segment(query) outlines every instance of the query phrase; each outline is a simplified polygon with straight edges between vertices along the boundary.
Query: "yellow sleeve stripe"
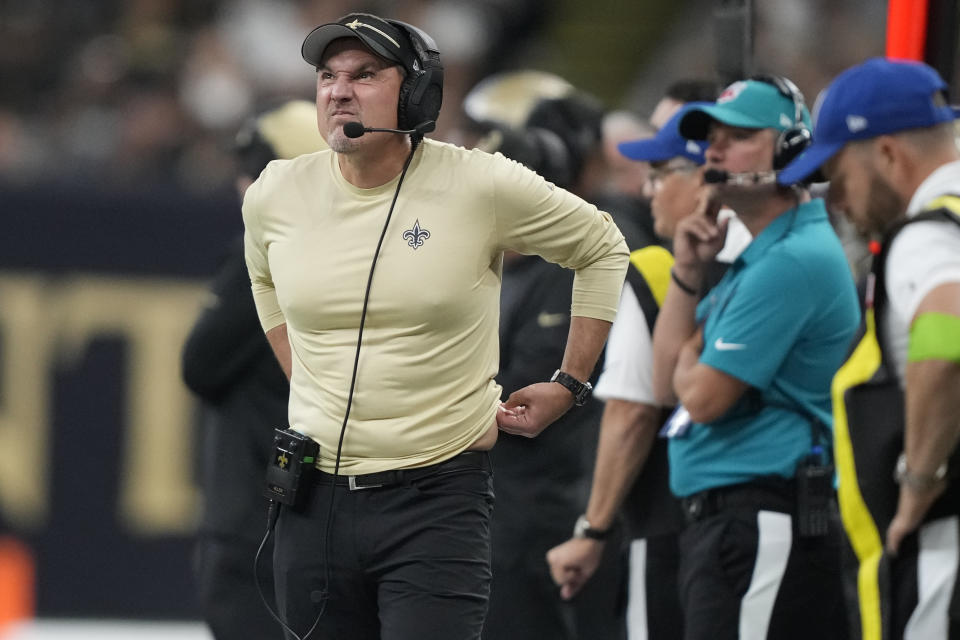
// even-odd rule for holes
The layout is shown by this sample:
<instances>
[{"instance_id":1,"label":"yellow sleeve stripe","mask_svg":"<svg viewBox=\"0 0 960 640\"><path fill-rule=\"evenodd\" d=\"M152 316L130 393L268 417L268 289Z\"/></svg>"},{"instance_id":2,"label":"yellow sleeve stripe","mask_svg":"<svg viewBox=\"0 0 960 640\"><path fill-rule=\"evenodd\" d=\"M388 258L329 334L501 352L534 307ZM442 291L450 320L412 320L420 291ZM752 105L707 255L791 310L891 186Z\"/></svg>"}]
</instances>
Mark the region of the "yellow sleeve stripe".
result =
<instances>
[{"instance_id":1,"label":"yellow sleeve stripe","mask_svg":"<svg viewBox=\"0 0 960 640\"><path fill-rule=\"evenodd\" d=\"M633 251L630 255L631 264L643 275L656 301L658 306L662 306L670 282L670 272L674 259L668 250L659 246L649 246Z\"/></svg>"}]
</instances>

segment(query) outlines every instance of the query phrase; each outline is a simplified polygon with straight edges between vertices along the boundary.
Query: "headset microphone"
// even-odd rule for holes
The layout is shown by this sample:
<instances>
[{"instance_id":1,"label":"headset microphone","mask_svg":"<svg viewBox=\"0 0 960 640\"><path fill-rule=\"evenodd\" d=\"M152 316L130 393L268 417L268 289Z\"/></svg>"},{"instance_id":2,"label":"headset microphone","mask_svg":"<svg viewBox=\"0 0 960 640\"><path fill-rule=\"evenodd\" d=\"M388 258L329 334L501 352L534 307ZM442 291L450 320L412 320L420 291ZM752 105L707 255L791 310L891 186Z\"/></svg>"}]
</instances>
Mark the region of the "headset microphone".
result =
<instances>
[{"instance_id":1,"label":"headset microphone","mask_svg":"<svg viewBox=\"0 0 960 640\"><path fill-rule=\"evenodd\" d=\"M728 172L724 170L714 169L709 169L704 172L703 180L707 184L723 184L739 186L743 186L775 184L777 176L777 171L750 172L736 173Z\"/></svg>"},{"instance_id":2,"label":"headset microphone","mask_svg":"<svg viewBox=\"0 0 960 640\"><path fill-rule=\"evenodd\" d=\"M405 130L401 129L381 128L364 127L362 123L358 121L352 121L344 124L343 129L344 135L349 138L358 138L367 133L374 132L384 132L400 134L408 134L421 137L426 133L435 129L436 122L431 119L421 123L412 129Z\"/></svg>"}]
</instances>

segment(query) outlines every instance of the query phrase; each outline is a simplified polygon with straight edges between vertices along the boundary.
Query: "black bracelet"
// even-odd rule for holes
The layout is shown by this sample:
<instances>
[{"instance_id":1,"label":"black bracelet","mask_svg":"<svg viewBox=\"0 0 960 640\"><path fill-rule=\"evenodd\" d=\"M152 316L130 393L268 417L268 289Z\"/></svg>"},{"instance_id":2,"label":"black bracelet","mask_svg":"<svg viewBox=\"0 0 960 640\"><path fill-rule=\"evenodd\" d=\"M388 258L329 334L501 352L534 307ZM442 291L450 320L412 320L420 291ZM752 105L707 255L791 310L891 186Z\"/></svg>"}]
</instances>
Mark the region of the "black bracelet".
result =
<instances>
[{"instance_id":1,"label":"black bracelet","mask_svg":"<svg viewBox=\"0 0 960 640\"><path fill-rule=\"evenodd\" d=\"M671 267L670 273L671 277L674 282L682 291L691 296L696 296L698 292L695 288L682 281L676 274L674 270Z\"/></svg>"}]
</instances>

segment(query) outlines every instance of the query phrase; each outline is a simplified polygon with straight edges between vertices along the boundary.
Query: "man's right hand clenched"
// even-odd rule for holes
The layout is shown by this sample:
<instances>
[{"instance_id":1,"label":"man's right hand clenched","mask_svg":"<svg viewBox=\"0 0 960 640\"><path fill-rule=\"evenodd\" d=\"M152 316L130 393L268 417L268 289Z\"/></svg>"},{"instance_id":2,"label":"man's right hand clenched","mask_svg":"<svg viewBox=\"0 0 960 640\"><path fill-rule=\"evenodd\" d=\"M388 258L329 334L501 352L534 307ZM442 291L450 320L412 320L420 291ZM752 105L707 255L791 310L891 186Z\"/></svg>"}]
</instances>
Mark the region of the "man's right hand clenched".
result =
<instances>
[{"instance_id":1,"label":"man's right hand clenched","mask_svg":"<svg viewBox=\"0 0 960 640\"><path fill-rule=\"evenodd\" d=\"M567 541L549 550L546 555L546 560L550 568L550 572L553 580L560 588L561 599L568 600L574 597L592 576L595 572L602 558L604 542L589 538L572 538Z\"/></svg>"}]
</instances>

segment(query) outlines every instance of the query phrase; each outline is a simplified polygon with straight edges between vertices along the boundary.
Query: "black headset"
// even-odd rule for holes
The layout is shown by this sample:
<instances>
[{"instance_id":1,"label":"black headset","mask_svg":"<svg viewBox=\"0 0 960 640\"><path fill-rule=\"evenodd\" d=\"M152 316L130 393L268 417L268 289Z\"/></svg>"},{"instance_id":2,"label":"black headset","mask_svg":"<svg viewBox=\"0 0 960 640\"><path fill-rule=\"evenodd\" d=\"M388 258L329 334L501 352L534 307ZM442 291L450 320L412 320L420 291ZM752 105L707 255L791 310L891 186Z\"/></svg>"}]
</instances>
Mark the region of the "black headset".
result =
<instances>
[{"instance_id":1,"label":"black headset","mask_svg":"<svg viewBox=\"0 0 960 640\"><path fill-rule=\"evenodd\" d=\"M399 29L408 39L414 53L412 65L406 66L407 74L400 88L398 107L398 129L414 129L427 122L435 122L438 118L442 102L443 84L443 69L438 48L432 37L422 30L412 25L396 20L385 20ZM433 130L436 125L420 129L425 132Z\"/></svg>"},{"instance_id":2,"label":"black headset","mask_svg":"<svg viewBox=\"0 0 960 640\"><path fill-rule=\"evenodd\" d=\"M791 100L794 106L794 112L793 125L780 132L776 141L773 162L773 170L781 170L812 143L812 133L803 120L803 115L805 104L803 95L797 86L792 81L785 77L771 74L752 75L749 79L774 86L783 96Z\"/></svg>"}]
</instances>

